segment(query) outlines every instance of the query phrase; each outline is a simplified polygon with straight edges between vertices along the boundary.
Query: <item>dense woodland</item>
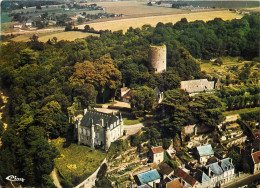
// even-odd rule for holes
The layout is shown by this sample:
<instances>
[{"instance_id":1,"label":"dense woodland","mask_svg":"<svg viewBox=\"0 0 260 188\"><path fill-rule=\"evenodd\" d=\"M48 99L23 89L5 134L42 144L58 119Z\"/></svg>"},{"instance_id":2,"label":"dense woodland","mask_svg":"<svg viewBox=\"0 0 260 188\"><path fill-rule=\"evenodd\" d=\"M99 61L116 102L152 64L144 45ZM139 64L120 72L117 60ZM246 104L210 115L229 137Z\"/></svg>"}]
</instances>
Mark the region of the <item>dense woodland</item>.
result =
<instances>
[{"instance_id":1,"label":"dense woodland","mask_svg":"<svg viewBox=\"0 0 260 188\"><path fill-rule=\"evenodd\" d=\"M54 166L53 159L60 155L56 150L47 140L59 137L67 137L71 129L68 119L68 108L72 106L74 102L80 102L82 107L94 107L96 102L105 102L118 96L120 88L123 84L132 88L136 88L133 104L137 104L142 97L148 96L151 100L141 100L146 104L133 105L134 115L139 116L152 111L155 107L151 103L148 109L146 103L154 102L153 88L158 87L165 92L165 100L162 106L157 110L158 120L155 126L148 131L152 140L161 136L160 132L168 137L173 137L180 132L182 126L192 122L198 122L213 128L224 119L222 112L225 106L221 98L225 98L224 102L229 100L229 96L226 91L220 92L219 97L212 95L199 96L192 99L185 92L178 90L181 80L203 78L207 77L205 73L201 72L199 64L194 58L210 59L220 56L239 56L251 60L258 57L259 43L259 19L258 15L246 16L240 20L224 21L217 18L210 22L197 21L189 23L184 19L174 25L158 23L156 27L145 25L141 28L136 29L130 28L124 35L122 31L113 32L103 31L100 37L91 36L85 39L79 39L73 42L65 41L58 41L54 38L45 43L39 42L37 36L33 36L29 42L9 42L1 46L0 74L3 88L8 89L9 99L8 129L2 133L1 129L2 145L0 149L0 180L11 174L15 174L26 179L23 185L50 187L54 186L49 176ZM162 74L154 74L154 70L148 64L148 50L150 45L160 45L164 43L167 47L167 71ZM230 109L237 108L233 105L228 105ZM253 90L252 95L257 94Z\"/></svg>"}]
</instances>

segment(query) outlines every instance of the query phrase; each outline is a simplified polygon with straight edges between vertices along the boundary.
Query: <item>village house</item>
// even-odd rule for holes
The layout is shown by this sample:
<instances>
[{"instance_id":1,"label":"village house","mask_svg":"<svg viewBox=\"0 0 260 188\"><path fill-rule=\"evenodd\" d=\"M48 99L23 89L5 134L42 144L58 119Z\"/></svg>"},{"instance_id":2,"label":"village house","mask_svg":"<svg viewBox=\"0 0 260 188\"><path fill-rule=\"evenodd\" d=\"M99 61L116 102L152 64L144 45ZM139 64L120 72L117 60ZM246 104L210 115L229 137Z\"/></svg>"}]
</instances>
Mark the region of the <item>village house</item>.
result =
<instances>
[{"instance_id":1,"label":"village house","mask_svg":"<svg viewBox=\"0 0 260 188\"><path fill-rule=\"evenodd\" d=\"M22 25L20 24L15 24L14 23L13 28L22 28Z\"/></svg>"},{"instance_id":2,"label":"village house","mask_svg":"<svg viewBox=\"0 0 260 188\"><path fill-rule=\"evenodd\" d=\"M153 170L152 170L145 172L142 173L134 176L135 182L136 182L138 186L147 184L148 185L154 188L156 188L156 184L159 184L160 182L160 178L161 178L157 170L155 169Z\"/></svg>"},{"instance_id":3,"label":"village house","mask_svg":"<svg viewBox=\"0 0 260 188\"><path fill-rule=\"evenodd\" d=\"M200 186L201 186L199 182L186 172L183 170L185 169L179 168L178 167L174 173L175 176L181 179L181 181L184 186L185 187L190 188L188 187L200 188Z\"/></svg>"},{"instance_id":4,"label":"village house","mask_svg":"<svg viewBox=\"0 0 260 188\"><path fill-rule=\"evenodd\" d=\"M258 151L251 154L251 155L253 163L253 173L255 174L260 172L260 151Z\"/></svg>"},{"instance_id":5,"label":"village house","mask_svg":"<svg viewBox=\"0 0 260 188\"><path fill-rule=\"evenodd\" d=\"M123 119L121 115L117 116L110 114L99 112L93 110L89 110L85 109L84 111L84 115L82 116L78 116L78 119L76 120L75 127L75 131L73 132L77 133L74 135L78 142L78 144L84 144L89 146L93 148L95 147L99 147L103 149L108 150L112 142L113 142L123 135L124 128Z\"/></svg>"},{"instance_id":6,"label":"village house","mask_svg":"<svg viewBox=\"0 0 260 188\"><path fill-rule=\"evenodd\" d=\"M182 89L187 92L188 92L190 96L191 96L204 92L210 92L214 91L214 81L209 81L206 79L199 79L197 80L193 80L181 81L181 89Z\"/></svg>"},{"instance_id":7,"label":"village house","mask_svg":"<svg viewBox=\"0 0 260 188\"><path fill-rule=\"evenodd\" d=\"M206 145L202 146L196 147L196 153L198 160L200 164L205 165L209 158L210 158L214 156L214 153L211 145Z\"/></svg>"},{"instance_id":8,"label":"village house","mask_svg":"<svg viewBox=\"0 0 260 188\"><path fill-rule=\"evenodd\" d=\"M211 183L210 178L201 170L199 169L195 172L194 177L201 185L201 188L206 188L211 187Z\"/></svg>"},{"instance_id":9,"label":"village house","mask_svg":"<svg viewBox=\"0 0 260 188\"><path fill-rule=\"evenodd\" d=\"M181 184L181 179L179 178L167 177L166 179L162 181L159 185L159 188L182 188L184 187L182 183Z\"/></svg>"},{"instance_id":10,"label":"village house","mask_svg":"<svg viewBox=\"0 0 260 188\"><path fill-rule=\"evenodd\" d=\"M164 158L164 151L162 147L160 146L156 147L152 147L150 150L150 156L152 163L154 163L161 164L159 163L163 162Z\"/></svg>"},{"instance_id":11,"label":"village house","mask_svg":"<svg viewBox=\"0 0 260 188\"><path fill-rule=\"evenodd\" d=\"M26 27L32 27L32 21L31 20L27 20L25 24Z\"/></svg>"},{"instance_id":12,"label":"village house","mask_svg":"<svg viewBox=\"0 0 260 188\"><path fill-rule=\"evenodd\" d=\"M131 89L127 87L122 87L124 88L121 88L120 100L124 102L130 103L128 102L130 102L132 90Z\"/></svg>"}]
</instances>

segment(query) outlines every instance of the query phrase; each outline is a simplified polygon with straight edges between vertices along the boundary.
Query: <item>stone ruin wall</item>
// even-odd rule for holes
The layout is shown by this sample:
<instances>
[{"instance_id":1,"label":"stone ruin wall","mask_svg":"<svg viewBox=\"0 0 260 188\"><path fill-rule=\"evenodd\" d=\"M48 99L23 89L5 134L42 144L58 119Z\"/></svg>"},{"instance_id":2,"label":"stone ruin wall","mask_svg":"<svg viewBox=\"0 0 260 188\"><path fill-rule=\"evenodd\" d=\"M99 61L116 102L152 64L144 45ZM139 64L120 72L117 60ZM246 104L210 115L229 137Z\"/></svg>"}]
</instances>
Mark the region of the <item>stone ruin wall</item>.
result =
<instances>
[{"instance_id":1,"label":"stone ruin wall","mask_svg":"<svg viewBox=\"0 0 260 188\"><path fill-rule=\"evenodd\" d=\"M150 65L155 69L155 73L160 73L164 71L166 71L166 46L164 45L162 46L150 46L149 52L148 56Z\"/></svg>"}]
</instances>

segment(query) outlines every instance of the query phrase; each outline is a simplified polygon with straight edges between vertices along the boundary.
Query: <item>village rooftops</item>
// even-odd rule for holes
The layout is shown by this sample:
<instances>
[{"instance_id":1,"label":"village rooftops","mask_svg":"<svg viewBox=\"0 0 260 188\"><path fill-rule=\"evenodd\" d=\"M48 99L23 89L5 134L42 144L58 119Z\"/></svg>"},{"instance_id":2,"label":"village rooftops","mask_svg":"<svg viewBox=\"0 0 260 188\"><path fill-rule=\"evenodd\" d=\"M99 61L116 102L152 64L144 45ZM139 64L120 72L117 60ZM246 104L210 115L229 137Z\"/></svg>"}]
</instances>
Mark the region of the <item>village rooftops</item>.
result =
<instances>
[{"instance_id":1,"label":"village rooftops","mask_svg":"<svg viewBox=\"0 0 260 188\"><path fill-rule=\"evenodd\" d=\"M150 188L152 187L146 184L143 185L137 186L137 188Z\"/></svg>"},{"instance_id":2,"label":"village rooftops","mask_svg":"<svg viewBox=\"0 0 260 188\"><path fill-rule=\"evenodd\" d=\"M177 168L177 170L176 170L174 175L177 177L181 178L186 182L192 186L193 186L195 185L197 181L191 176L183 170L181 168Z\"/></svg>"},{"instance_id":3,"label":"village rooftops","mask_svg":"<svg viewBox=\"0 0 260 188\"><path fill-rule=\"evenodd\" d=\"M226 159L222 159L220 162L220 165L223 171L227 171L233 169L234 169L234 167L232 163L230 158L224 158Z\"/></svg>"},{"instance_id":4,"label":"village rooftops","mask_svg":"<svg viewBox=\"0 0 260 188\"><path fill-rule=\"evenodd\" d=\"M202 171L198 169L194 176L195 179L201 183L203 183L210 180L210 178Z\"/></svg>"},{"instance_id":5,"label":"village rooftops","mask_svg":"<svg viewBox=\"0 0 260 188\"><path fill-rule=\"evenodd\" d=\"M169 182L166 184L166 188L183 188L183 185L181 184L179 179L174 179L176 180L173 180Z\"/></svg>"},{"instance_id":6,"label":"village rooftops","mask_svg":"<svg viewBox=\"0 0 260 188\"><path fill-rule=\"evenodd\" d=\"M254 164L256 164L260 163L260 151L258 151L256 152L251 154Z\"/></svg>"},{"instance_id":7,"label":"village rooftops","mask_svg":"<svg viewBox=\"0 0 260 188\"><path fill-rule=\"evenodd\" d=\"M201 146L197 147L198 152L200 156L201 157L210 155L214 155L214 153L211 145L203 145L205 146Z\"/></svg>"},{"instance_id":8,"label":"village rooftops","mask_svg":"<svg viewBox=\"0 0 260 188\"><path fill-rule=\"evenodd\" d=\"M156 147L152 147L151 149L153 153L154 154L164 152L163 148L160 146Z\"/></svg>"},{"instance_id":9,"label":"village rooftops","mask_svg":"<svg viewBox=\"0 0 260 188\"><path fill-rule=\"evenodd\" d=\"M182 89L189 93L198 93L206 91L210 91L214 90L214 81L209 81L206 79L199 79L197 80L193 80L181 81L181 89Z\"/></svg>"},{"instance_id":10,"label":"village rooftops","mask_svg":"<svg viewBox=\"0 0 260 188\"><path fill-rule=\"evenodd\" d=\"M217 161L216 163L212 163L212 164L205 166L208 167L210 170L210 174L209 172L210 176L216 177L214 176L217 176L223 174L223 170L222 169L219 165Z\"/></svg>"},{"instance_id":11,"label":"village rooftops","mask_svg":"<svg viewBox=\"0 0 260 188\"><path fill-rule=\"evenodd\" d=\"M163 162L159 164L159 170L158 170L161 175L167 175L167 176L173 172L173 170L170 166Z\"/></svg>"},{"instance_id":12,"label":"village rooftops","mask_svg":"<svg viewBox=\"0 0 260 188\"><path fill-rule=\"evenodd\" d=\"M136 175L137 179L137 183L141 185L146 184L150 182L152 182L156 180L160 179L160 176L157 170L155 169L150 171L149 171Z\"/></svg>"},{"instance_id":13,"label":"village rooftops","mask_svg":"<svg viewBox=\"0 0 260 188\"><path fill-rule=\"evenodd\" d=\"M110 125L109 126L119 120L120 119L116 116L112 114L108 114L96 111L90 110L84 114L84 115L81 121L81 126L86 127L91 127L93 125L99 124L101 126L105 127L106 124ZM103 123L102 125L102 121L103 119Z\"/></svg>"}]
</instances>

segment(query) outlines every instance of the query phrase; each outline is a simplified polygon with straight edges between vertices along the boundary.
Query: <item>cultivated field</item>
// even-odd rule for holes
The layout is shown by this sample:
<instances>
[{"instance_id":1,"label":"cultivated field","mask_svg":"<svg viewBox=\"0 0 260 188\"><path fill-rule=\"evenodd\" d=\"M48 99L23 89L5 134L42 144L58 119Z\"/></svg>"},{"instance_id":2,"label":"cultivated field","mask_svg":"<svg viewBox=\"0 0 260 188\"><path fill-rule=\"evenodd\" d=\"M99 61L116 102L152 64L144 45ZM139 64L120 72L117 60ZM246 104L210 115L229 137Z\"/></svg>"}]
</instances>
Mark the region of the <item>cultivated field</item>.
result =
<instances>
[{"instance_id":1,"label":"cultivated field","mask_svg":"<svg viewBox=\"0 0 260 188\"><path fill-rule=\"evenodd\" d=\"M109 21L96 23L92 23L88 24L96 30L106 30L106 29L114 31L121 30L126 31L130 27L136 28L141 27L146 24L149 24L155 27L158 22L167 23L172 22L173 24L182 19L180 18L187 18L188 21L202 20L205 21L211 20L217 17L222 19L225 20L229 20L233 19L240 18L243 16L227 10L221 10L221 11L199 12L184 14L167 15L161 16L152 16L136 18L125 19ZM85 25L80 25L79 28L83 29Z\"/></svg>"},{"instance_id":2,"label":"cultivated field","mask_svg":"<svg viewBox=\"0 0 260 188\"><path fill-rule=\"evenodd\" d=\"M159 15L172 14L185 13L189 12L187 10L183 10L170 8L163 7L147 6L147 2L124 1L119 1L121 2L99 2L95 3L99 6L100 6L104 7L107 13L115 13L122 14L125 16L132 16L130 17L139 16L144 16Z\"/></svg>"},{"instance_id":3,"label":"cultivated field","mask_svg":"<svg viewBox=\"0 0 260 188\"><path fill-rule=\"evenodd\" d=\"M73 41L78 38L84 38L91 35L94 36L100 36L97 34L90 33L86 33L75 31L63 32L65 31L60 32L59 30L59 32L43 33L39 34L39 41L46 42L54 37L55 37L59 40L64 40ZM31 36L33 36L33 34L23 34L25 35L21 35L14 38L12 40L17 42L22 41L27 42L25 41L29 41Z\"/></svg>"}]
</instances>

